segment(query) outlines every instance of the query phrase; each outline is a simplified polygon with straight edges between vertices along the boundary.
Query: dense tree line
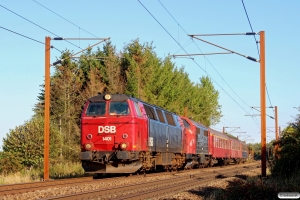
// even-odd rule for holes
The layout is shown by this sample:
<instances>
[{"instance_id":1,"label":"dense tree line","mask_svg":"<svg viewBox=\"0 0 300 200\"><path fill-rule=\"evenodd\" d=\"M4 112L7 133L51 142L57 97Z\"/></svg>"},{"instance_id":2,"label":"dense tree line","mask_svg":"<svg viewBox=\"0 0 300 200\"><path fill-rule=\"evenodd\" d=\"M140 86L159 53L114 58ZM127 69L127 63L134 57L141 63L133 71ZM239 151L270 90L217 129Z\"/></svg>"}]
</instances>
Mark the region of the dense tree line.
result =
<instances>
[{"instance_id":1,"label":"dense tree line","mask_svg":"<svg viewBox=\"0 0 300 200\"><path fill-rule=\"evenodd\" d=\"M112 93L125 93L150 103L155 104L173 112L183 115L185 106L188 110L188 117L192 117L194 121L199 121L205 125L209 126L217 123L221 116L221 107L218 102L219 94L208 77L203 77L199 78L199 83L192 82L189 78L183 67L176 67L172 61L170 56L163 58L159 58L156 54L152 43L147 43L141 44L137 38L124 46L123 51L119 51L109 42L105 43L102 49L98 48L96 51L88 50L76 60L70 58L71 52L65 50L60 57L64 61L59 65L55 66L55 71L51 78L51 99L50 105L51 127L51 135L56 134L57 138L51 138L51 144L53 149L52 158L60 157L65 160L77 161L80 148L80 115L82 107L87 99L99 93L107 92ZM39 145L30 147L38 152L35 162L29 159L25 160L19 160L22 165L35 166L39 163L42 158L42 154L39 150L43 148L43 128L41 124L35 130L27 131L18 127L10 132L4 140L4 152L14 151L18 143L11 138L16 137L24 137L34 132L32 135L39 135L34 138L30 138L18 141L20 143L30 143ZM43 120L44 108L44 85L38 97L38 103L35 105L33 118L27 123L32 123L36 120ZM21 128L29 125L26 123ZM26 150L21 145L22 151ZM15 154L16 157L22 154Z\"/></svg>"},{"instance_id":2,"label":"dense tree line","mask_svg":"<svg viewBox=\"0 0 300 200\"><path fill-rule=\"evenodd\" d=\"M280 175L283 176L290 177L298 173L299 176L300 170L300 114L298 114L295 118L293 122L289 123L289 125L283 130L282 135L278 141L273 143L274 147L277 151L276 152L276 159L273 166L272 167L272 174L276 176ZM298 109L300 112L300 107Z\"/></svg>"}]
</instances>

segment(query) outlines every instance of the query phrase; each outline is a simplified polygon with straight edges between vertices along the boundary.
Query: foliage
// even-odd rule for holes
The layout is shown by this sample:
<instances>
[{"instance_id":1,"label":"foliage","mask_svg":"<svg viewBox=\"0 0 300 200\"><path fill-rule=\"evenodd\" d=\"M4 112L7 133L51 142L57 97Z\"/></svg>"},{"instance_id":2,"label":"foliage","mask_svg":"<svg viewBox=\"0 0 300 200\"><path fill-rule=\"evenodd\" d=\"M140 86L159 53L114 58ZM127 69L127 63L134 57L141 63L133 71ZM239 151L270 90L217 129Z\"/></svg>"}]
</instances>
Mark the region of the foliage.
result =
<instances>
[{"instance_id":1,"label":"foliage","mask_svg":"<svg viewBox=\"0 0 300 200\"><path fill-rule=\"evenodd\" d=\"M171 61L169 56L164 59L157 58L153 45L148 43L141 45L138 40L135 40L126 46L123 53L122 66L125 73L125 93L129 94L150 103L154 104L171 111L183 115L184 109L186 106L189 112L188 115L196 121L201 121L204 125L209 126L217 123L221 116L221 107L218 103L219 93L215 90L211 81L208 77L204 77L200 78L200 83L195 84L189 80L188 74L184 71L184 67L178 68Z\"/></svg>"},{"instance_id":2,"label":"foliage","mask_svg":"<svg viewBox=\"0 0 300 200\"><path fill-rule=\"evenodd\" d=\"M251 144L252 143L248 144L248 148L252 151L253 149L254 153L254 159L256 160L260 160L261 158L261 143L255 143Z\"/></svg>"},{"instance_id":3,"label":"foliage","mask_svg":"<svg viewBox=\"0 0 300 200\"><path fill-rule=\"evenodd\" d=\"M283 191L288 192L300 191L300 174L295 174L292 179L277 179L272 177L268 177L264 180L256 177L246 179L248 180L235 179L232 181L230 181L226 188L227 189L215 191L210 197L205 199L227 200L236 199L245 200L268 199L277 199L278 193Z\"/></svg>"},{"instance_id":4,"label":"foliage","mask_svg":"<svg viewBox=\"0 0 300 200\"><path fill-rule=\"evenodd\" d=\"M23 167L19 161L19 159L12 154L7 152L3 152L1 155L0 160L0 173L6 174L11 173L15 173L21 170Z\"/></svg>"},{"instance_id":5,"label":"foliage","mask_svg":"<svg viewBox=\"0 0 300 200\"><path fill-rule=\"evenodd\" d=\"M13 172L21 169L20 165L29 168L37 167L41 166L43 162L44 150L44 122L43 118L32 118L30 121L26 121L24 125L17 126L15 129L11 129L10 131L3 140L3 147L4 157L1 161L1 167L2 171L8 173L9 171ZM61 143L60 138L59 132L52 126L50 133L50 158L56 159L58 155L58 151ZM5 160L7 162L5 165ZM8 166L11 165L11 167Z\"/></svg>"},{"instance_id":6,"label":"foliage","mask_svg":"<svg viewBox=\"0 0 300 200\"><path fill-rule=\"evenodd\" d=\"M28 170L23 168L23 169L15 171L11 171L10 173L0 173L0 185L3 184L8 184L21 183L28 182L41 181L43 178L43 169L32 169ZM51 162L50 165L50 178L54 179L78 177L87 176L84 172L81 166L81 162L54 162L56 163Z\"/></svg>"},{"instance_id":7,"label":"foliage","mask_svg":"<svg viewBox=\"0 0 300 200\"><path fill-rule=\"evenodd\" d=\"M274 145L278 145L279 147L278 151L275 153L278 155L278 159L276 159L271 171L273 176L285 176L289 177L294 173L300 169L300 114L298 114L294 122L291 122L288 127L283 130L282 136L278 142L274 142Z\"/></svg>"},{"instance_id":8,"label":"foliage","mask_svg":"<svg viewBox=\"0 0 300 200\"><path fill-rule=\"evenodd\" d=\"M52 165L51 164L50 171L50 177L54 179L65 178L78 177L85 176L85 174L80 162L59 162Z\"/></svg>"}]
</instances>

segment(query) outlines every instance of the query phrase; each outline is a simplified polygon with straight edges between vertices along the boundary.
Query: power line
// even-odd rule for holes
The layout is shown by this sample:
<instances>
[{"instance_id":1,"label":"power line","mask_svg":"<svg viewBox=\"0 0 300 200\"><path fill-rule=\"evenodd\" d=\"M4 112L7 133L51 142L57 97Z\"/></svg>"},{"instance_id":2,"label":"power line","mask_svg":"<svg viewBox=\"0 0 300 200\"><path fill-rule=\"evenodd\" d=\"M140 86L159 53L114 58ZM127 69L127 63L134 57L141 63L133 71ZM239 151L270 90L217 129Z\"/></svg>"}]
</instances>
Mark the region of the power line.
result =
<instances>
[{"instance_id":1,"label":"power line","mask_svg":"<svg viewBox=\"0 0 300 200\"><path fill-rule=\"evenodd\" d=\"M56 15L60 17L71 24L77 27L81 30L82 30L91 35L97 38L98 38L97 36L87 31L81 27L75 24L62 16L50 9L38 2L34 0L33 1L43 7Z\"/></svg>"},{"instance_id":2,"label":"power line","mask_svg":"<svg viewBox=\"0 0 300 200\"><path fill-rule=\"evenodd\" d=\"M16 32L8 29L1 26L0 27L1 28L8 31L21 36L34 41L42 44L46 45L46 44L42 42L29 37ZM55 49L62 53L63 52L53 46L50 46L50 47Z\"/></svg>"},{"instance_id":3,"label":"power line","mask_svg":"<svg viewBox=\"0 0 300 200\"><path fill-rule=\"evenodd\" d=\"M243 0L241 0L243 5L244 10L248 20L248 22L253 33L253 30L249 17L244 3ZM259 57L260 57L260 55L258 45L258 41L256 39L255 34L254 37L256 44ZM269 101L271 106L273 107L270 99L267 87L267 84L266 87L265 85L266 89ZM274 110L273 108L273 112L276 112Z\"/></svg>"},{"instance_id":4,"label":"power line","mask_svg":"<svg viewBox=\"0 0 300 200\"><path fill-rule=\"evenodd\" d=\"M46 29L35 23L20 15L5 7L1 5L0 6L14 14L31 23L48 32L58 37L59 37L59 36L52 32ZM69 42L67 43L71 44L76 47L80 49L81 49L80 47L68 41L65 42Z\"/></svg>"},{"instance_id":5,"label":"power line","mask_svg":"<svg viewBox=\"0 0 300 200\"><path fill-rule=\"evenodd\" d=\"M266 84L266 89L268 98L270 105L272 108L274 114L275 114L275 110L273 108L269 95L267 87L267 86Z\"/></svg>"},{"instance_id":6,"label":"power line","mask_svg":"<svg viewBox=\"0 0 300 200\"><path fill-rule=\"evenodd\" d=\"M244 10L246 14L248 21L249 24L252 31L253 32L254 32L249 18L248 15L246 8L244 4L243 0L241 0L244 8ZM256 43L258 55L260 58L259 48L258 47L258 43L259 43L256 38L254 34L254 39Z\"/></svg>"},{"instance_id":7,"label":"power line","mask_svg":"<svg viewBox=\"0 0 300 200\"><path fill-rule=\"evenodd\" d=\"M241 101L249 107L251 107L245 103L241 98L240 96L236 94L236 93L225 80L217 70L207 58L208 57L204 56L205 58L210 64L213 68L226 84L234 93L237 97L238 96ZM233 98L215 81L211 77L207 72L194 61L194 59L192 60L210 77L225 93L234 101L247 113L250 114L237 102L236 102L234 98ZM162 1L158 0L160 3L169 14L174 20L178 25L178 26L182 28L183 31L187 34L188 34L185 30L178 22L173 16L161 2ZM193 41L197 47L200 52L202 52L202 51L199 47L195 42L194 39ZM144 5L140 2L147 11L151 14L153 18L157 21L153 15L146 9ZM185 52L186 52L176 40L172 37L180 46ZM258 127L259 128L258 122L254 120L254 121ZM159 22L158 23L165 29ZM168 34L170 35L169 32Z\"/></svg>"}]
</instances>

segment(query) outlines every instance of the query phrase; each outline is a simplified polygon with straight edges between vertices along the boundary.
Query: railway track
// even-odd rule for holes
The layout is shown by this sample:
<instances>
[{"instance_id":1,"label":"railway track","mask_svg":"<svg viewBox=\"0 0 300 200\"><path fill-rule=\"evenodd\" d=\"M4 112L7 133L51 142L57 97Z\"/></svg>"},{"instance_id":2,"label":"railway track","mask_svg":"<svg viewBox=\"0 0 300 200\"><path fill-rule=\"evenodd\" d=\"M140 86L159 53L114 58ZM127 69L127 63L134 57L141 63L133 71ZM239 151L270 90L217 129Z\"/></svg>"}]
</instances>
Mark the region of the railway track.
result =
<instances>
[{"instance_id":1,"label":"railway track","mask_svg":"<svg viewBox=\"0 0 300 200\"><path fill-rule=\"evenodd\" d=\"M248 167L239 165L232 167L232 165L230 170L228 167L218 168L218 173L214 170L209 173L194 173L196 174L181 173L173 174L171 178L167 178L162 180L158 180L127 185L114 187L103 188L91 191L87 191L79 193L74 194L70 194L56 197L43 198L43 200L57 199L66 200L93 199L140 199L160 197L173 192L176 191L176 192L184 190L188 188L195 187L202 185L208 182L216 180L216 178L223 178L232 176L248 171L252 169L257 168L257 162Z\"/></svg>"},{"instance_id":2,"label":"railway track","mask_svg":"<svg viewBox=\"0 0 300 200\"><path fill-rule=\"evenodd\" d=\"M76 178L62 179L46 181L38 182L33 182L16 184L0 185L0 199L4 196L10 195L14 195L24 193L51 188L63 187L70 186L85 184L92 184L100 181L102 182L106 182L122 180L125 178L127 179L136 178L136 176L145 176L149 177L156 176L160 176L157 174L146 174L144 175L138 175L130 176L126 175L110 178L105 178L93 179L93 177L86 177ZM176 172L165 172L167 173L162 173L163 175L175 173Z\"/></svg>"},{"instance_id":3,"label":"railway track","mask_svg":"<svg viewBox=\"0 0 300 200\"><path fill-rule=\"evenodd\" d=\"M84 184L91 185L97 185L102 184L102 188L98 189L95 191L91 189L78 194L78 190L73 191L74 195L67 197L69 195L61 195L58 197L48 197L55 195L37 195L41 197L44 196L49 198L44 199L84 199L99 196L99 195L103 196L107 195L105 199L109 199L111 195L124 194L124 191L136 191L129 195L128 199L133 198L133 195L147 193L147 191L140 191L133 188L149 188L150 193L158 193L159 189L166 193L163 188L172 183L172 189L176 188L176 182L180 183L178 187L189 186L188 182L194 182L195 178L200 185L203 178L207 183L207 174L211 173L215 174L225 170L234 170L236 174L241 169L250 170L244 165L231 165L226 167L218 167L198 169L175 172L169 172L153 173L142 175L121 176L110 178L93 179L93 177L89 177L66 179L27 183L7 185L0 186L0 200L8 196L14 198L14 196L31 192L45 191L50 188L66 190L65 187L74 188ZM128 184L111 187L107 187L115 183L127 181L128 183L135 181L140 183L134 184ZM259 163L250 163L249 165L257 166ZM151 178L159 180L153 181L149 181ZM119 198L118 195L112 198ZM167 177L164 179L160 178L162 177ZM24 196L21 198L16 198L19 199L24 198Z\"/></svg>"},{"instance_id":4,"label":"railway track","mask_svg":"<svg viewBox=\"0 0 300 200\"><path fill-rule=\"evenodd\" d=\"M37 190L40 190L48 188L59 187L74 185L76 185L93 181L93 177L81 177L83 178L78 178L64 179L54 180L39 182L22 183L18 184L1 185L0 188L0 197L6 195L12 195L29 192Z\"/></svg>"}]
</instances>

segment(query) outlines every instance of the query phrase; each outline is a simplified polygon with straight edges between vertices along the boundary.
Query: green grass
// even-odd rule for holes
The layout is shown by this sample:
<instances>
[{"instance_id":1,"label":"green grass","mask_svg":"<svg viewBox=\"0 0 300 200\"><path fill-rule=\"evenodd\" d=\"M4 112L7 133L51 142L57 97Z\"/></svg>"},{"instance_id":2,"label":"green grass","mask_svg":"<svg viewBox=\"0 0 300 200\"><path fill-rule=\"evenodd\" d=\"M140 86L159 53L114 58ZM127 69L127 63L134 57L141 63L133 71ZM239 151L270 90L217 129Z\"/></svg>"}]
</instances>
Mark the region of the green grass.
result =
<instances>
[{"instance_id":1,"label":"green grass","mask_svg":"<svg viewBox=\"0 0 300 200\"><path fill-rule=\"evenodd\" d=\"M49 166L50 172L50 179L70 178L86 176L82 167L80 162L72 163L74 162L60 162L62 163L58 163ZM32 182L39 181L43 180L43 169L33 169L29 170L23 170L19 172L16 173L0 174L0 184L12 184L19 183Z\"/></svg>"}]
</instances>

